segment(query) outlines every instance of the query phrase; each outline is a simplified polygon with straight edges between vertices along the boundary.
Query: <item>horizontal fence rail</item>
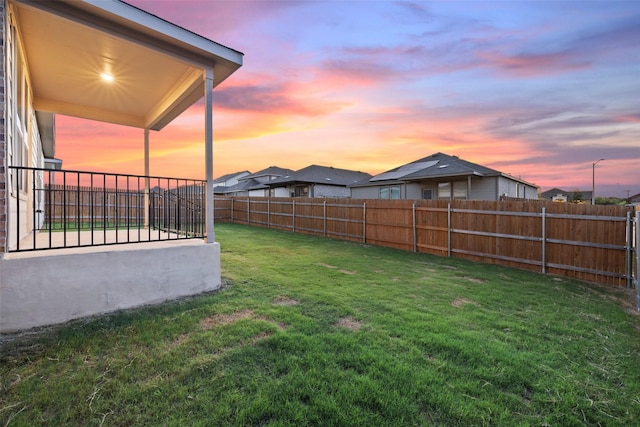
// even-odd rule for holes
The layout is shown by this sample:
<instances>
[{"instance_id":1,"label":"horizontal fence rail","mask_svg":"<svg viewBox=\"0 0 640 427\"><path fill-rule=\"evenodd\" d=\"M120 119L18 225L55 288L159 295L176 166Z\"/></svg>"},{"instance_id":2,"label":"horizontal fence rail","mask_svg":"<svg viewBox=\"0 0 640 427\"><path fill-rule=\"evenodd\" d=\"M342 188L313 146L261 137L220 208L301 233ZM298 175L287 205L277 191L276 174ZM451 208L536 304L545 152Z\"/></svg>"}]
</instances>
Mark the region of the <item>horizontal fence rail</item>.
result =
<instances>
[{"instance_id":1,"label":"horizontal fence rail","mask_svg":"<svg viewBox=\"0 0 640 427\"><path fill-rule=\"evenodd\" d=\"M504 201L380 200L233 197L229 198L216 198L216 221L247 224L395 248L417 252L457 257L533 270L611 285L631 287L637 279L636 221L629 208L617 206L598 206L532 201Z\"/></svg>"},{"instance_id":2,"label":"horizontal fence rail","mask_svg":"<svg viewBox=\"0 0 640 427\"><path fill-rule=\"evenodd\" d=\"M10 208L9 227L14 236L21 236L9 247L9 252L13 252L132 243L205 237L205 181L189 179L48 169L10 166Z\"/></svg>"}]
</instances>

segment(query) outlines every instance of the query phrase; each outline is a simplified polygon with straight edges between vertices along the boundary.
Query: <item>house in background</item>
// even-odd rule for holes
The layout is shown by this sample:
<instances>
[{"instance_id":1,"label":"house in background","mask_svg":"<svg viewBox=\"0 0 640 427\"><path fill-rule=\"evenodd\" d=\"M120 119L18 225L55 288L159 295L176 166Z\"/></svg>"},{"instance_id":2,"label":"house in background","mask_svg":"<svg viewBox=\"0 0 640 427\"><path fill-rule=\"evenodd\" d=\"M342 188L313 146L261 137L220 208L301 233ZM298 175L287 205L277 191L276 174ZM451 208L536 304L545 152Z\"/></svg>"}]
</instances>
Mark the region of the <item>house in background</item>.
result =
<instances>
[{"instance_id":1,"label":"house in background","mask_svg":"<svg viewBox=\"0 0 640 427\"><path fill-rule=\"evenodd\" d=\"M252 173L249 171L240 171L227 174L217 178L213 181L214 191L215 194L224 194L227 189L236 185L240 182L240 180L250 175Z\"/></svg>"},{"instance_id":2,"label":"house in background","mask_svg":"<svg viewBox=\"0 0 640 427\"><path fill-rule=\"evenodd\" d=\"M590 202L592 195L592 191L584 191L580 190L568 191L557 188L553 188L541 193L541 199L548 200L556 202Z\"/></svg>"},{"instance_id":3,"label":"house in background","mask_svg":"<svg viewBox=\"0 0 640 427\"><path fill-rule=\"evenodd\" d=\"M370 174L357 171L315 165L311 165L304 168L271 181L264 183L270 188L271 194L285 194L289 197L312 197L319 198L323 197L332 198L346 198L351 197L351 191L349 186L359 181L365 180L371 178Z\"/></svg>"},{"instance_id":4,"label":"house in background","mask_svg":"<svg viewBox=\"0 0 640 427\"><path fill-rule=\"evenodd\" d=\"M275 166L271 166L253 174L247 175L239 179L237 184L229 187L223 188L220 187L216 188L216 194L230 196L266 197L289 197L289 194L285 187L273 188L268 187L268 183L274 180L293 173L295 171Z\"/></svg>"},{"instance_id":5,"label":"house in background","mask_svg":"<svg viewBox=\"0 0 640 427\"><path fill-rule=\"evenodd\" d=\"M627 199L627 203L633 205L640 205L640 193L637 194L632 196L631 196Z\"/></svg>"},{"instance_id":6,"label":"house in background","mask_svg":"<svg viewBox=\"0 0 640 427\"><path fill-rule=\"evenodd\" d=\"M502 198L537 199L538 187L519 178L452 156L441 153L437 153L432 155L398 167L351 185L352 198L390 199L491 200L497 201Z\"/></svg>"},{"instance_id":7,"label":"house in background","mask_svg":"<svg viewBox=\"0 0 640 427\"><path fill-rule=\"evenodd\" d=\"M4 116L0 126L0 332L9 332L203 292L220 287L220 250L213 231L213 144L212 91L241 66L244 55L119 0L60 0L54 1L0 0L0 34L3 58L0 79L0 107ZM130 175L64 171L55 155L55 118L56 113L140 129L144 174ZM159 131L204 96L203 117L206 181L149 176L150 132ZM180 213L189 208L189 215L182 218L156 217L155 212ZM107 200L115 200L116 216L107 220ZM90 200L91 214L84 210L84 200ZM87 220L92 224L89 230L83 228ZM107 227L107 222L115 220L115 227ZM65 226L53 233L58 224Z\"/></svg>"}]
</instances>

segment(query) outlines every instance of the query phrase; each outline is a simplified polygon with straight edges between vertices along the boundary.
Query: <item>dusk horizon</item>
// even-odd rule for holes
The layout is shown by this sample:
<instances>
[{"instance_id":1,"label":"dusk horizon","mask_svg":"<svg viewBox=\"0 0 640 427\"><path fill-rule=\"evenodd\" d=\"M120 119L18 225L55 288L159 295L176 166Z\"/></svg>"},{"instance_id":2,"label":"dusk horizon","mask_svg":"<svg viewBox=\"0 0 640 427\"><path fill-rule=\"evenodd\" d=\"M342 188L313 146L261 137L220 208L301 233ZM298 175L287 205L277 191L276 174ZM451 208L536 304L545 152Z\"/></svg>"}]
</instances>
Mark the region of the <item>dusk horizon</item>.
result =
<instances>
[{"instance_id":1,"label":"dusk horizon","mask_svg":"<svg viewBox=\"0 0 640 427\"><path fill-rule=\"evenodd\" d=\"M440 152L510 174L538 186L541 192L556 187L568 191L592 191L594 171L596 197L626 197L640 193L640 11L632 1L519 2L269 1L167 1L129 0L130 4L244 54L244 65L213 92L214 138L214 177L248 169L251 173L273 166L297 170L313 164L377 174ZM58 115L56 153L66 169L144 174L143 130ZM204 114L201 100L161 131L151 133L151 175L204 178Z\"/></svg>"}]
</instances>

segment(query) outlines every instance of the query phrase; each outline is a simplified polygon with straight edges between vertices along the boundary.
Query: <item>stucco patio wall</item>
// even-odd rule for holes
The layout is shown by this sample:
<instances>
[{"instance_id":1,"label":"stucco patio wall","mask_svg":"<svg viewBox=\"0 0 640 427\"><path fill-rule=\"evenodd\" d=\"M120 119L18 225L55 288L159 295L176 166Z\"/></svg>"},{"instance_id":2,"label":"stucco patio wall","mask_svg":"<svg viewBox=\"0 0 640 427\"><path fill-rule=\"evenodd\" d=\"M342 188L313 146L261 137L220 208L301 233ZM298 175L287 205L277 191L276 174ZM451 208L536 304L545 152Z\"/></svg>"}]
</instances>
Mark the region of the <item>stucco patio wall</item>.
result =
<instances>
[{"instance_id":1,"label":"stucco patio wall","mask_svg":"<svg viewBox=\"0 0 640 427\"><path fill-rule=\"evenodd\" d=\"M92 315L161 302L217 289L221 287L220 262L220 248L218 243L205 244L201 241L188 240L183 242L158 242L150 244L137 244L114 247L71 249L8 254L0 261L0 332L13 332L40 326L55 324Z\"/></svg>"}]
</instances>

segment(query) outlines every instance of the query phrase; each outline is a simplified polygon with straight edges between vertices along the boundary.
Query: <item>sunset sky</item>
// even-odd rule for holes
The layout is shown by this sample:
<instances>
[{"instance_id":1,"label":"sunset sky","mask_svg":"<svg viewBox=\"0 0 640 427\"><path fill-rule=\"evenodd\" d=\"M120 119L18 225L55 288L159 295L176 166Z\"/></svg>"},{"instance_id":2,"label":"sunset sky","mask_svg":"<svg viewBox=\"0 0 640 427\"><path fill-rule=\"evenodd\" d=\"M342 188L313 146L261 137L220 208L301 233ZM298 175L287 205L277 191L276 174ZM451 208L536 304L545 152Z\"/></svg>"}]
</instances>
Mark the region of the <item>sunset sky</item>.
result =
<instances>
[{"instance_id":1,"label":"sunset sky","mask_svg":"<svg viewBox=\"0 0 640 427\"><path fill-rule=\"evenodd\" d=\"M591 190L593 161L604 158L596 167L596 196L625 196L640 193L640 9L638 1L502 1L311 1L227 0L196 1L128 0L133 5L245 54L243 66L214 91L214 176L242 170L257 171L273 165L296 170L312 164L379 173L440 151L514 175L540 186L542 192L556 186L568 190ZM57 157L62 159L64 168L143 174L143 131L57 116ZM204 178L203 109L199 102L162 131L151 133L151 175Z\"/></svg>"}]
</instances>

